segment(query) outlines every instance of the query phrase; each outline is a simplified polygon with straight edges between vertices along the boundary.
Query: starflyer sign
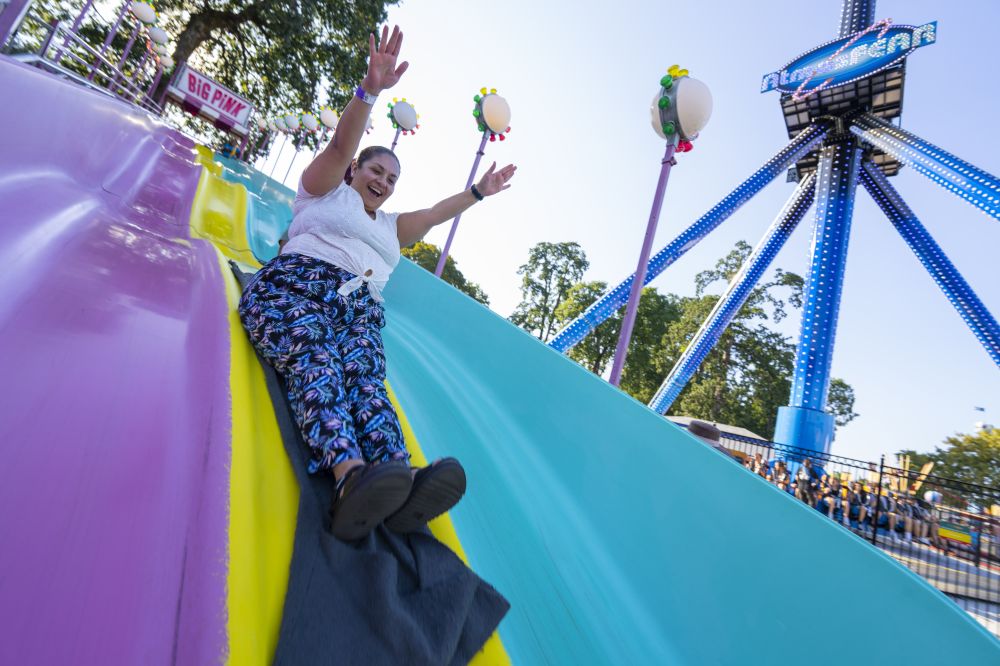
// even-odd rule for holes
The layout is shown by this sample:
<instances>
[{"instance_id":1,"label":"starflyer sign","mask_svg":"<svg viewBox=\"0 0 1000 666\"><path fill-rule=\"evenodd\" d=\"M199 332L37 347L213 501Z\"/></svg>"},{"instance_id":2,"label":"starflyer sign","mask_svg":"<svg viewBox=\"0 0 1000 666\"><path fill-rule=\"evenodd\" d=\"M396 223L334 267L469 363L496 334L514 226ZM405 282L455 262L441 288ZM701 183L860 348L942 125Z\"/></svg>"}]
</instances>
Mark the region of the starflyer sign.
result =
<instances>
[{"instance_id":1,"label":"starflyer sign","mask_svg":"<svg viewBox=\"0 0 1000 666\"><path fill-rule=\"evenodd\" d=\"M917 48L936 42L936 21L919 26L903 25L892 25L889 19L885 19L856 34L823 44L795 58L781 69L763 76L761 93L774 90L802 97L819 90L849 83L871 75L899 63Z\"/></svg>"}]
</instances>

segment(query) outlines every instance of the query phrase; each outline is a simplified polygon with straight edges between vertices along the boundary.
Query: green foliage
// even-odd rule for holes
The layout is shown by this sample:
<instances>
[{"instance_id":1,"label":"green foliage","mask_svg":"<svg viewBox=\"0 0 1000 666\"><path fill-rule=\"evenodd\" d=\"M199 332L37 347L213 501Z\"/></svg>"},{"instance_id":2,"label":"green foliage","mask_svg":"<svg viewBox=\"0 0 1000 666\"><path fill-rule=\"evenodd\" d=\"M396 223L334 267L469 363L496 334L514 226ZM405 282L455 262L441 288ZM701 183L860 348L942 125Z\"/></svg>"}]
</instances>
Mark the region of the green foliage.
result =
<instances>
[{"instance_id":1,"label":"green foliage","mask_svg":"<svg viewBox=\"0 0 1000 666\"><path fill-rule=\"evenodd\" d=\"M158 0L156 6L176 47L173 56L178 64L187 60L198 69L248 98L265 117L290 111L315 110L323 103L338 109L346 105L358 83L365 76L369 34L386 19L386 0L315 0L297 3L274 0ZM308 135L303 146L315 147L316 135Z\"/></svg>"},{"instance_id":2,"label":"green foliage","mask_svg":"<svg viewBox=\"0 0 1000 666\"><path fill-rule=\"evenodd\" d=\"M657 359L663 338L670 327L678 321L681 315L680 298L672 294L661 295L655 288L645 287L642 292L639 304L620 383L620 388L643 403L649 403L665 376L658 370ZM624 318L624 309L619 315Z\"/></svg>"},{"instance_id":3,"label":"green foliage","mask_svg":"<svg viewBox=\"0 0 1000 666\"><path fill-rule=\"evenodd\" d=\"M620 313L606 320L568 352L568 356L596 374L601 375L614 354L621 322ZM565 300L555 309L554 316L556 323L560 326L568 323L581 314L607 290L606 282L578 282L568 290Z\"/></svg>"},{"instance_id":4,"label":"green foliage","mask_svg":"<svg viewBox=\"0 0 1000 666\"><path fill-rule=\"evenodd\" d=\"M575 242L552 243L541 242L530 249L528 262L518 269L518 274L522 276L521 294L522 300L510 317L511 321L543 341L547 341L555 332L556 314L561 304L565 301L573 285L580 281L589 264L581 247Z\"/></svg>"},{"instance_id":5,"label":"green foliage","mask_svg":"<svg viewBox=\"0 0 1000 666\"><path fill-rule=\"evenodd\" d=\"M386 18L386 8L399 0L315 0L293 3L286 0L156 0L155 5L174 50L172 56L178 66L184 61L247 98L264 117L299 111L316 111L322 104L341 110L367 71L368 37ZM40 21L27 21L10 47L13 53L36 51L48 31L42 24L54 19L72 20L81 9L81 3L68 0L35 0L31 15ZM91 11L81 27L81 35L98 51L117 15L119 4L99 6L104 18ZM188 131L210 144L222 138L210 125L185 114L172 114ZM118 63L131 32L127 26L116 36L106 57ZM142 40L138 40L125 66L129 78L144 52ZM319 134L304 134L300 145L306 149L316 148ZM63 67L85 73L86 66L65 57ZM157 99L170 80L165 75L151 97ZM143 89L151 82L142 78L138 82ZM108 84L98 76L98 84Z\"/></svg>"},{"instance_id":6,"label":"green foliage","mask_svg":"<svg viewBox=\"0 0 1000 666\"><path fill-rule=\"evenodd\" d=\"M802 277L777 269L770 280L756 285L742 308L672 406L671 412L744 427L768 438L773 432L778 408L788 403L796 347L789 339L768 327L767 322L781 322L792 308L802 307ZM695 276L696 296L683 298L648 287L643 290L620 387L641 402L648 403L718 302L719 296L707 293L710 289L727 284L738 274L753 248L742 240L712 268ZM522 301L509 319L544 341L584 312L608 290L606 282L580 282L588 263L583 250L575 243L540 243L531 249L528 262L518 270L522 278ZM596 374L604 374L613 358L625 309L620 309L569 351L567 355ZM827 408L841 427L855 418L853 389L841 379L831 379Z\"/></svg>"},{"instance_id":7,"label":"green foliage","mask_svg":"<svg viewBox=\"0 0 1000 666\"><path fill-rule=\"evenodd\" d=\"M745 427L767 438L773 434L778 407L788 404L790 381L794 366L795 346L785 336L767 327L766 321L780 322L787 314L787 307L801 307L803 281L800 276L778 269L770 281L762 282L753 289L746 302L673 405L670 412ZM718 296L705 294L709 288L719 283L727 284L739 271L752 251L750 244L741 241L712 268L696 275L696 297L681 300L679 319L668 329L658 353L654 355L659 375L665 378L719 300ZM852 388L840 379L832 379L827 411L833 414L837 425L845 425L858 415L853 412L854 397Z\"/></svg>"},{"instance_id":8,"label":"green foliage","mask_svg":"<svg viewBox=\"0 0 1000 666\"><path fill-rule=\"evenodd\" d=\"M449 255L446 260L444 269L442 273L442 279L484 305L489 306L489 298L478 284L468 281L458 268L454 259ZM402 255L406 257L429 272L434 272L440 259L441 250L437 246L421 241L415 243L401 250Z\"/></svg>"},{"instance_id":9,"label":"green foliage","mask_svg":"<svg viewBox=\"0 0 1000 666\"><path fill-rule=\"evenodd\" d=\"M959 434L945 439L943 447L935 447L934 452L922 453L911 450L904 450L897 453L901 457L909 455L911 459L911 469L919 469L925 462L932 461L936 464L931 475L987 487L995 489L1000 488L1000 430L993 428L985 428L973 434ZM986 506L1000 503L1000 497L993 493L961 492L966 501L975 502ZM957 491L951 490L951 495Z\"/></svg>"}]
</instances>

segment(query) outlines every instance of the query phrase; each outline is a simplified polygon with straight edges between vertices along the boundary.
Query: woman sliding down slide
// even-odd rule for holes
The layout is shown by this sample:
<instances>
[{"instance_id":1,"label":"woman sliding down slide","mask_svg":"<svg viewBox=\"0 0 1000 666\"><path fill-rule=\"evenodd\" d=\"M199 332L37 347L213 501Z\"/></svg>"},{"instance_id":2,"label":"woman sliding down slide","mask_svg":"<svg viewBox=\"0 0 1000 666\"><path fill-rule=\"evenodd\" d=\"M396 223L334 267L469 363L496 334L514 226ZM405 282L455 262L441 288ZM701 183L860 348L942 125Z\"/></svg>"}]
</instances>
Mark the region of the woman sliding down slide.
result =
<instances>
[{"instance_id":1,"label":"woman sliding down slide","mask_svg":"<svg viewBox=\"0 0 1000 666\"><path fill-rule=\"evenodd\" d=\"M378 94L396 85L409 63L396 64L403 36L398 28L383 28L378 48L371 34L369 70L343 113L333 139L303 172L294 204L294 217L280 255L264 266L247 285L239 305L240 318L256 350L273 365L285 381L293 414L311 452L310 473L332 472L337 488L331 509L333 534L344 541L364 538L383 520L388 528L401 533L413 532L455 505L466 491L465 471L455 458L444 458L418 471L410 468L399 422L385 390L386 367L381 332L385 320L381 292L400 259L400 248L420 240L433 227L447 221L479 201L506 189L517 167L509 165L497 171L495 162L477 184L420 211L389 214L380 209L393 192L400 174L400 163L391 149L370 146L354 157Z\"/></svg>"}]
</instances>

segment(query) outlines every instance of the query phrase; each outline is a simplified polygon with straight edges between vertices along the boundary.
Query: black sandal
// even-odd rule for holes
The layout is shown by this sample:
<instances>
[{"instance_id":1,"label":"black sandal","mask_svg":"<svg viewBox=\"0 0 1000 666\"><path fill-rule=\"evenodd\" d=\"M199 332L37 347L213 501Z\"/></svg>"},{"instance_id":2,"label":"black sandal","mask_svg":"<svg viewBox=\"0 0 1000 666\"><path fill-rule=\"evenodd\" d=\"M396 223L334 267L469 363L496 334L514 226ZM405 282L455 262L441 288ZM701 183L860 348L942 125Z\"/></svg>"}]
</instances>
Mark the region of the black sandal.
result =
<instances>
[{"instance_id":1,"label":"black sandal","mask_svg":"<svg viewBox=\"0 0 1000 666\"><path fill-rule=\"evenodd\" d=\"M441 459L426 467L419 469L413 477L412 490L402 507L385 521L386 527L399 533L408 533L418 530L431 520L451 509L462 497L466 490L466 477L464 469L456 459L451 457Z\"/></svg>"},{"instance_id":2,"label":"black sandal","mask_svg":"<svg viewBox=\"0 0 1000 666\"><path fill-rule=\"evenodd\" d=\"M380 523L399 509L407 500L414 480L406 462L390 461L384 463L359 465L349 470L337 483L336 495L330 510L332 517L332 532L338 539L352 541L365 537Z\"/></svg>"}]
</instances>

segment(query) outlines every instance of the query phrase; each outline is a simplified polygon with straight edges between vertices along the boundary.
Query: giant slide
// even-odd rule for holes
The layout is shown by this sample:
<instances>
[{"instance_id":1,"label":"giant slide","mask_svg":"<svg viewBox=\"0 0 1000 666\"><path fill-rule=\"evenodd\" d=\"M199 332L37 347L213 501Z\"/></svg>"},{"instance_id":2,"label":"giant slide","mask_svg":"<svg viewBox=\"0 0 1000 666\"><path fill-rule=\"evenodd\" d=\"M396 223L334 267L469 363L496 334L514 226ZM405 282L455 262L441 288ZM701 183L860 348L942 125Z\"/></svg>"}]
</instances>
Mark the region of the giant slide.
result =
<instances>
[{"instance_id":1,"label":"giant slide","mask_svg":"<svg viewBox=\"0 0 1000 666\"><path fill-rule=\"evenodd\" d=\"M238 289L226 260L253 268L273 242L287 192L245 169L229 168L190 140L134 107L0 57L0 253L3 280L0 323L0 664L267 664L274 654L292 547L298 488L280 441L261 369L234 316ZM650 664L839 663L859 655L871 663L999 663L1000 643L929 585L859 539L810 510L423 270L403 260L387 289L389 381L416 459L456 454L468 468L468 497L432 529L512 602L510 612L474 664Z\"/></svg>"}]
</instances>

